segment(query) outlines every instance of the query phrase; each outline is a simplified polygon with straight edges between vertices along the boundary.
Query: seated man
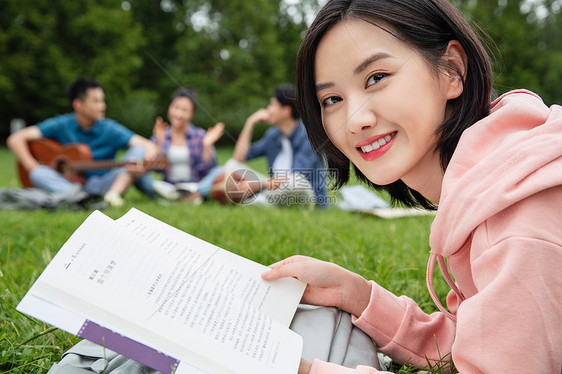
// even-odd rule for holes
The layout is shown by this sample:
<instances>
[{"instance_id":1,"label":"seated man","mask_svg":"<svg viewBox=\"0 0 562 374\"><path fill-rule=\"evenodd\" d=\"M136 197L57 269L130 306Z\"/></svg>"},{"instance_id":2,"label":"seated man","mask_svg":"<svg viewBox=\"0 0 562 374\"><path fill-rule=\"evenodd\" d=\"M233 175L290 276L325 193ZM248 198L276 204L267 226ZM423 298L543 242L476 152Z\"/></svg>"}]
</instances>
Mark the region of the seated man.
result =
<instances>
[{"instance_id":1,"label":"seated man","mask_svg":"<svg viewBox=\"0 0 562 374\"><path fill-rule=\"evenodd\" d=\"M73 112L48 119L34 126L24 128L8 137L7 144L28 173L31 184L35 187L52 192L63 192L71 190L77 186L52 168L41 164L33 156L29 147L28 141L44 138L52 139L64 145L72 143L82 143L89 146L94 160L113 160L118 150L129 148L123 159L129 161L138 161L155 158L158 153L157 147L147 139L136 134L122 125L112 120L104 118L106 106L102 87L98 82L80 77L69 87L69 97ZM132 163L120 168L91 171L86 173L85 192L93 196L103 196L108 205L119 206L123 204L121 196L133 182L145 193L154 194L151 184L141 181L145 176L145 168Z\"/></svg>"},{"instance_id":2,"label":"seated man","mask_svg":"<svg viewBox=\"0 0 562 374\"><path fill-rule=\"evenodd\" d=\"M275 89L268 106L257 111L248 118L236 143L233 156L234 160L241 162L263 156L267 157L270 179L262 186L267 190L265 194L270 203L278 205L309 204L314 203L318 206L326 206L328 202L326 191L326 172L323 163L313 151L309 142L304 125L300 119L295 106L295 88L290 84L280 84ZM273 125L260 140L251 143L254 127L259 123L267 123ZM310 198L302 198L307 195L299 192L306 192L306 188L310 190ZM289 201L292 197L300 201Z\"/></svg>"}]
</instances>

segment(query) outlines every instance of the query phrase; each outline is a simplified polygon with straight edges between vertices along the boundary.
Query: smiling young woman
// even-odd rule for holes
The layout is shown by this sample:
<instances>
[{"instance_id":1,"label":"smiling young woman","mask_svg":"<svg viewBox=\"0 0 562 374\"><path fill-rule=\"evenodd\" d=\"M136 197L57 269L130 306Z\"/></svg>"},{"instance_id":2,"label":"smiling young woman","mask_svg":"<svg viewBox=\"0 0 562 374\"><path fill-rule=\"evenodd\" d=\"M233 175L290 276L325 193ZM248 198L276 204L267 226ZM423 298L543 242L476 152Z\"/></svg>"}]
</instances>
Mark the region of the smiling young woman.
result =
<instances>
[{"instance_id":1,"label":"smiling young woman","mask_svg":"<svg viewBox=\"0 0 562 374\"><path fill-rule=\"evenodd\" d=\"M436 149L438 140L437 129L446 117L447 102L458 97L462 92L462 81L459 75L430 70L426 61L405 43L396 41L395 37L378 27L361 20L350 20L336 25L326 33L318 45L315 68L317 95L321 108L323 126L329 139L370 181L378 185L386 185L400 179L410 187L437 202L441 182L432 183L430 187L425 184L428 175L438 176L443 174ZM451 42L443 58L447 58L456 62L460 70L464 70L464 52L457 42Z\"/></svg>"},{"instance_id":2,"label":"smiling young woman","mask_svg":"<svg viewBox=\"0 0 562 374\"><path fill-rule=\"evenodd\" d=\"M337 307L355 316L353 323L367 333L382 351L398 362L423 366L438 362L450 352L454 364L460 373L530 372L560 372L562 368L560 324L562 317L562 301L550 291L562 287L562 246L560 197L562 193L562 107L555 105L548 108L536 94L523 90L512 91L491 102L491 62L483 46L466 21L448 0L330 0L322 9L306 34L297 61L298 102L313 148L325 156L337 188L348 182L350 169L374 188L387 190L393 199L404 204L438 210L431 228L427 286L440 312L427 315L410 298L395 296L377 284L333 264L300 255L274 263L262 277L268 281L291 276L308 283L302 303ZM375 373L379 370L359 365L354 370L316 359L311 363L303 360L299 373ZM447 298L448 312L440 303L432 288L433 270L436 260L451 290Z\"/></svg>"}]
</instances>

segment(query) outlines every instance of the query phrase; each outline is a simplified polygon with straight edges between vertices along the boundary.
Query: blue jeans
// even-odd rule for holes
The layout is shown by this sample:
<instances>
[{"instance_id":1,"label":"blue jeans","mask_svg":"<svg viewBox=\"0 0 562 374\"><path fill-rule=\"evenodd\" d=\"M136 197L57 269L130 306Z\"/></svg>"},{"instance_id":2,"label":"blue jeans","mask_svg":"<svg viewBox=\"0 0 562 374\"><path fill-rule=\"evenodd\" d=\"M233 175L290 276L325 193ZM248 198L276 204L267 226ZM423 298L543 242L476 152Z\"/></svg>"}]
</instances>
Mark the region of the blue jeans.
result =
<instances>
[{"instance_id":1,"label":"blue jeans","mask_svg":"<svg viewBox=\"0 0 562 374\"><path fill-rule=\"evenodd\" d=\"M47 166L41 165L31 171L29 175L30 181L33 186L40 189L51 192L66 192L72 189L74 184L66 179L60 174L52 168Z\"/></svg>"},{"instance_id":2,"label":"blue jeans","mask_svg":"<svg viewBox=\"0 0 562 374\"><path fill-rule=\"evenodd\" d=\"M198 184L198 191L201 195L201 196L205 197L209 196L212 186L214 181L221 172L225 169L221 166L217 166L213 168L209 171L209 172Z\"/></svg>"}]
</instances>

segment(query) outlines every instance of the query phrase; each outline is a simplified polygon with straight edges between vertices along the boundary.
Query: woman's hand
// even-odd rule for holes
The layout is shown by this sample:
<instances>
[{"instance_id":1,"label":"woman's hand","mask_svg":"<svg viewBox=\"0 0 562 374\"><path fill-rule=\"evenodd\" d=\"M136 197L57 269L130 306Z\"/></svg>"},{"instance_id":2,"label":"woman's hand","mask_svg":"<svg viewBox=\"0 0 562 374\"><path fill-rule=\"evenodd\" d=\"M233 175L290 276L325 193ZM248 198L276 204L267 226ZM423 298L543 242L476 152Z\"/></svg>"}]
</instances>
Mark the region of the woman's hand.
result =
<instances>
[{"instance_id":1,"label":"woman's hand","mask_svg":"<svg viewBox=\"0 0 562 374\"><path fill-rule=\"evenodd\" d=\"M303 303L314 305L333 306L359 317L368 304L370 299L371 287L368 281L358 275L335 264L304 256L293 256L269 266L271 270L262 274L264 280L272 281L285 277L293 277L308 284L302 298Z\"/></svg>"},{"instance_id":2,"label":"woman's hand","mask_svg":"<svg viewBox=\"0 0 562 374\"><path fill-rule=\"evenodd\" d=\"M203 145L207 147L214 145L222 136L224 133L224 125L221 121L208 129L203 139Z\"/></svg>"},{"instance_id":3,"label":"woman's hand","mask_svg":"<svg viewBox=\"0 0 562 374\"><path fill-rule=\"evenodd\" d=\"M155 136L157 144L160 145L163 143L166 129L168 128L168 123L165 122L162 117L158 116L155 121L155 123L153 129L153 135Z\"/></svg>"}]
</instances>

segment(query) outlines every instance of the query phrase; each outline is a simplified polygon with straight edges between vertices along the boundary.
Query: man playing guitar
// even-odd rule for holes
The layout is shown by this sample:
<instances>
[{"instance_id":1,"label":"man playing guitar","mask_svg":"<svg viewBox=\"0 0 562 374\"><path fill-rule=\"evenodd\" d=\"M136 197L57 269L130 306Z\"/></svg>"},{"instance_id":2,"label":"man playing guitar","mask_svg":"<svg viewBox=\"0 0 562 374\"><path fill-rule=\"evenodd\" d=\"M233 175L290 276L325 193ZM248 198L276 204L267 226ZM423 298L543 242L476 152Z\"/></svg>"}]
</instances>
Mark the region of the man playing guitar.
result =
<instances>
[{"instance_id":1,"label":"man playing guitar","mask_svg":"<svg viewBox=\"0 0 562 374\"><path fill-rule=\"evenodd\" d=\"M79 78L69 87L69 97L73 112L48 119L36 125L24 128L8 137L7 144L17 158L21 168L27 173L32 186L53 192L63 192L76 188L74 183L52 167L43 164L33 155L30 145L31 141L47 138L64 145L83 143L89 147L93 160L113 160L118 150L129 148L122 158L127 161L154 160L159 152L155 144L145 138L134 133L122 125L110 119L104 118L106 107L103 89L99 83L91 79ZM155 192L150 183L144 183L146 169L143 164L131 162L114 169L91 170L85 173L84 190L91 196L103 196L108 205L119 206L123 204L122 195L133 182L142 192L153 196Z\"/></svg>"}]
</instances>

